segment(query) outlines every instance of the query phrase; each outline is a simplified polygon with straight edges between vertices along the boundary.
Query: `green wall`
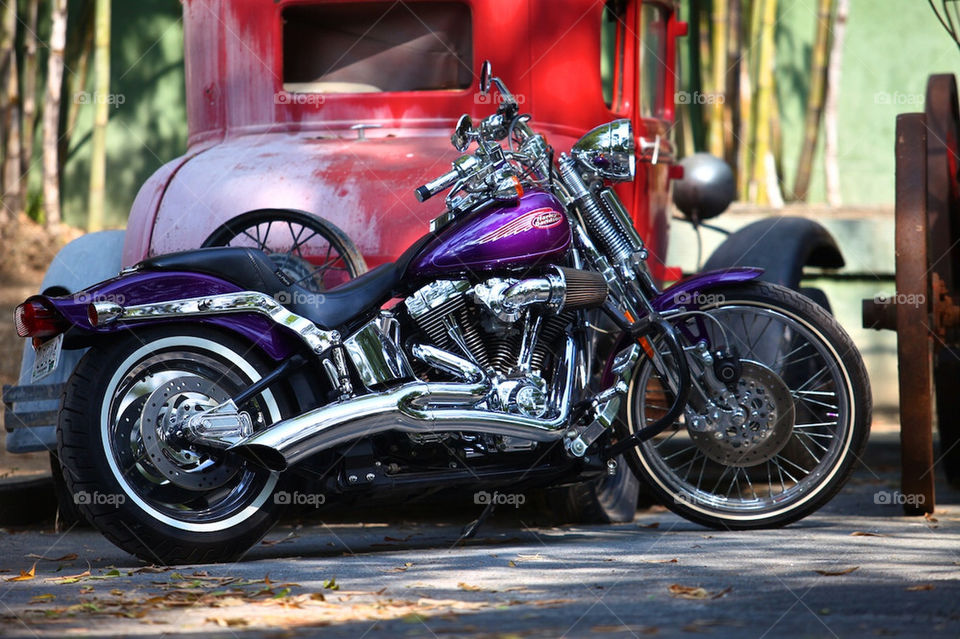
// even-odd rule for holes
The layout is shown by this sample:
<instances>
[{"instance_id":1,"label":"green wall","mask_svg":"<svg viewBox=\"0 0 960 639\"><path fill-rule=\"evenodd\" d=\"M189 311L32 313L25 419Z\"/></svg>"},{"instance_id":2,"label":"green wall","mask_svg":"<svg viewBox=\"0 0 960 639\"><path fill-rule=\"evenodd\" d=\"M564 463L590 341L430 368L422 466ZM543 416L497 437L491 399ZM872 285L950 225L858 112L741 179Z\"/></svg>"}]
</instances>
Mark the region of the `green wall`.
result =
<instances>
[{"instance_id":1,"label":"green wall","mask_svg":"<svg viewBox=\"0 0 960 639\"><path fill-rule=\"evenodd\" d=\"M843 202L852 205L892 205L894 198L894 164L895 118L898 113L922 111L927 75L948 72L960 75L960 50L939 24L927 3L922 0L851 0L839 98L839 159ZM802 134L807 80L817 4L815 0L783 0L781 5L777 41L777 81L783 132L783 165L787 186L793 185ZM816 157L810 195L810 202L824 202L824 185L821 134L820 151Z\"/></svg>"},{"instance_id":2,"label":"green wall","mask_svg":"<svg viewBox=\"0 0 960 639\"><path fill-rule=\"evenodd\" d=\"M111 92L121 104L111 108L107 134L107 199L106 224L113 227L124 227L130 208L141 184L163 164L185 152L187 136L183 64L182 6L178 0L138 0L112 2ZM89 170L90 136L94 108L88 104L81 108L65 170L62 199L65 222L77 226L85 226ZM87 91L93 92L92 58ZM75 97L65 95L64 100L71 100Z\"/></svg>"}]
</instances>

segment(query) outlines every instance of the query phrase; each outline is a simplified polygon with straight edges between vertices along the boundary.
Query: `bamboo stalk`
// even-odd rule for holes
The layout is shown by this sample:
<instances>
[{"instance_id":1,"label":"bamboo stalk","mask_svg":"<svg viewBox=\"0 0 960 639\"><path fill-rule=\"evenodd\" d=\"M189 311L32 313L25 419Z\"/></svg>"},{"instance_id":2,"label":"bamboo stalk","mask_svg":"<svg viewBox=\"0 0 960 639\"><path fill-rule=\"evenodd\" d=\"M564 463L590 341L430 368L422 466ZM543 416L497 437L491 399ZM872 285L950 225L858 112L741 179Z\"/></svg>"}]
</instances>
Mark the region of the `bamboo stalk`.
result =
<instances>
[{"instance_id":1,"label":"bamboo stalk","mask_svg":"<svg viewBox=\"0 0 960 639\"><path fill-rule=\"evenodd\" d=\"M708 138L708 149L711 154L721 158L725 157L724 130L724 101L726 90L728 11L727 0L714 0L711 15L711 56L710 65L712 79L707 104Z\"/></svg>"},{"instance_id":2,"label":"bamboo stalk","mask_svg":"<svg viewBox=\"0 0 960 639\"><path fill-rule=\"evenodd\" d=\"M755 143L757 124L754 90L757 67L757 51L760 38L761 14L763 0L749 0L749 11L745 11L745 30L748 35L745 51L748 55L741 66L740 83L740 107L742 128L740 133L741 145L738 163L738 187L739 197L746 201L754 201L755 189L753 185L753 177L755 161Z\"/></svg>"},{"instance_id":3,"label":"bamboo stalk","mask_svg":"<svg viewBox=\"0 0 960 639\"><path fill-rule=\"evenodd\" d=\"M824 159L826 194L827 201L830 206L838 207L842 205L842 196L838 157L839 153L838 140L838 107L846 26L849 13L849 0L838 0L833 30L833 40L828 68L827 92L824 109Z\"/></svg>"},{"instance_id":4,"label":"bamboo stalk","mask_svg":"<svg viewBox=\"0 0 960 639\"><path fill-rule=\"evenodd\" d=\"M724 109L725 117L725 160L732 166L736 165L739 150L740 112L738 106L740 87L740 69L742 61L742 0L730 0L729 14L727 27L728 33L726 85Z\"/></svg>"},{"instance_id":5,"label":"bamboo stalk","mask_svg":"<svg viewBox=\"0 0 960 639\"><path fill-rule=\"evenodd\" d=\"M43 190L44 208L46 215L45 222L48 228L54 228L60 225L62 219L60 201L60 176L58 154L59 125L66 36L67 0L52 0L51 17L51 34L49 42L49 52L45 106L43 120Z\"/></svg>"},{"instance_id":6,"label":"bamboo stalk","mask_svg":"<svg viewBox=\"0 0 960 639\"><path fill-rule=\"evenodd\" d=\"M109 116L110 101L107 99L110 91L110 0L96 0L95 57L96 90L94 94L94 103L95 115L92 135L88 222L88 231L100 231L103 226L105 198L106 148L106 132Z\"/></svg>"},{"instance_id":7,"label":"bamboo stalk","mask_svg":"<svg viewBox=\"0 0 960 639\"><path fill-rule=\"evenodd\" d=\"M792 196L798 200L803 201L807 199L813 163L824 105L827 77L827 70L829 58L831 17L833 13L834 0L818 0L817 26L814 47L811 60L810 87L807 104L803 139Z\"/></svg>"},{"instance_id":8,"label":"bamboo stalk","mask_svg":"<svg viewBox=\"0 0 960 639\"><path fill-rule=\"evenodd\" d=\"M755 142L752 180L756 190L755 202L759 204L768 204L770 200L768 173L770 162L766 159L771 153L771 121L773 108L775 31L777 8L777 0L761 0L763 5L761 16L759 50L757 61L756 122L756 137Z\"/></svg>"},{"instance_id":9,"label":"bamboo stalk","mask_svg":"<svg viewBox=\"0 0 960 639\"><path fill-rule=\"evenodd\" d=\"M4 120L6 130L5 151L3 166L3 207L7 213L6 217L14 219L23 209L23 184L21 178L21 149L22 139L21 132L19 79L16 49L17 2L8 1L4 17L5 29L11 39L9 51L7 52L5 85L7 108Z\"/></svg>"},{"instance_id":10,"label":"bamboo stalk","mask_svg":"<svg viewBox=\"0 0 960 639\"><path fill-rule=\"evenodd\" d=\"M40 0L28 0L27 13L25 18L23 72L23 148L21 167L24 185L29 185L29 176L32 166L37 120L37 37L38 13Z\"/></svg>"}]
</instances>

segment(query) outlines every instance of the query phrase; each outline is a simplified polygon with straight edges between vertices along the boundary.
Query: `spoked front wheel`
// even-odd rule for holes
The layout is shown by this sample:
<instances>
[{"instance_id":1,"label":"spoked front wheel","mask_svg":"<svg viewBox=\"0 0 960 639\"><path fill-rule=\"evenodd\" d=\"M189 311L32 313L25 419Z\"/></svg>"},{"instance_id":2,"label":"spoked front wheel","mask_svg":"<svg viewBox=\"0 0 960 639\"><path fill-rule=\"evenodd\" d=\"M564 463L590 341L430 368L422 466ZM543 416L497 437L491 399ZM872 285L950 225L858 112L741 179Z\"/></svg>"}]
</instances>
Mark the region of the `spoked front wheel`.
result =
<instances>
[{"instance_id":1,"label":"spoked front wheel","mask_svg":"<svg viewBox=\"0 0 960 639\"><path fill-rule=\"evenodd\" d=\"M839 491L862 452L869 431L871 407L869 384L861 357L850 338L829 314L805 297L782 287L758 282L715 290L697 297L672 319L682 336L694 377L694 388L684 414L661 434L626 453L632 469L648 483L665 505L686 518L715 528L748 529L786 525L816 511ZM672 403L674 384L657 370L669 370L669 353L660 347L661 367L645 360L629 388L622 435L658 420ZM710 384L704 351L730 350L731 345L740 356L740 376L734 385Z\"/></svg>"}]
</instances>

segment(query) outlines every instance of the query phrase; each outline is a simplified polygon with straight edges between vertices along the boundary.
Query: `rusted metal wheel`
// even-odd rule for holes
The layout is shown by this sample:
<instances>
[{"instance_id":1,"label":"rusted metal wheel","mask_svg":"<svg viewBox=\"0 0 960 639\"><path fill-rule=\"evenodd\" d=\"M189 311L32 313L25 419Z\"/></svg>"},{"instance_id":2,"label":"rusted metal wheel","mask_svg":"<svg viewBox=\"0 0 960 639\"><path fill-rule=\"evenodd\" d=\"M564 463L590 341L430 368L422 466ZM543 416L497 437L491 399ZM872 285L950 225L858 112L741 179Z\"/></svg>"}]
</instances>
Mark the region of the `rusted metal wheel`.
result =
<instances>
[{"instance_id":1,"label":"rusted metal wheel","mask_svg":"<svg viewBox=\"0 0 960 639\"><path fill-rule=\"evenodd\" d=\"M935 503L932 440L932 386L930 308L931 293L928 276L927 169L927 122L924 113L898 115L896 133L896 294L893 302L898 340L902 473L902 492L907 498L903 507L909 515L932 511Z\"/></svg>"},{"instance_id":2,"label":"rusted metal wheel","mask_svg":"<svg viewBox=\"0 0 960 639\"><path fill-rule=\"evenodd\" d=\"M960 486L960 422L955 418L960 412L960 339L957 328L960 309L955 302L960 281L960 190L957 179L960 144L960 112L956 79L952 74L932 75L928 81L925 106L927 133L927 188L928 256L931 282L931 326L933 334L933 370L937 417L941 448L939 462L944 468L948 481Z\"/></svg>"}]
</instances>

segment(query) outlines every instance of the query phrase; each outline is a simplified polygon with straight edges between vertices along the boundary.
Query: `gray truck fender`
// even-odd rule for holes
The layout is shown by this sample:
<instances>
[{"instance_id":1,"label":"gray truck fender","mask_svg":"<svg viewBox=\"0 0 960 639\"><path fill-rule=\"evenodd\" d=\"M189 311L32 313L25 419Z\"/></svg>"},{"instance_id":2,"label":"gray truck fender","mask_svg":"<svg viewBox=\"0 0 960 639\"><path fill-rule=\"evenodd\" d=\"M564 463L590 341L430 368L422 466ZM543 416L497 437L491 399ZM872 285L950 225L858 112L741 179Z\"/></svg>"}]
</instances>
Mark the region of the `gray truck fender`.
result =
<instances>
[{"instance_id":1,"label":"gray truck fender","mask_svg":"<svg viewBox=\"0 0 960 639\"><path fill-rule=\"evenodd\" d=\"M57 369L47 377L34 384L31 377L35 354L31 342L25 339L18 386L4 388L6 447L13 454L56 449L56 415L60 394L58 390L67 380L86 350L64 350ZM70 242L57 253L43 279L40 289L40 293L58 295L72 293L117 275L121 269L121 260L125 231L112 230L87 234Z\"/></svg>"},{"instance_id":2,"label":"gray truck fender","mask_svg":"<svg viewBox=\"0 0 960 639\"><path fill-rule=\"evenodd\" d=\"M735 266L751 266L764 268L763 280L807 293L809 289L801 289L800 284L805 266L828 268L841 268L846 263L836 241L826 228L813 220L797 217L773 217L757 221L733 233L716 249L703 266L703 270L723 269ZM816 299L816 295L810 294L821 305L825 300Z\"/></svg>"}]
</instances>

